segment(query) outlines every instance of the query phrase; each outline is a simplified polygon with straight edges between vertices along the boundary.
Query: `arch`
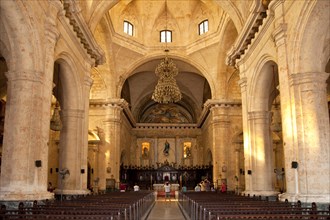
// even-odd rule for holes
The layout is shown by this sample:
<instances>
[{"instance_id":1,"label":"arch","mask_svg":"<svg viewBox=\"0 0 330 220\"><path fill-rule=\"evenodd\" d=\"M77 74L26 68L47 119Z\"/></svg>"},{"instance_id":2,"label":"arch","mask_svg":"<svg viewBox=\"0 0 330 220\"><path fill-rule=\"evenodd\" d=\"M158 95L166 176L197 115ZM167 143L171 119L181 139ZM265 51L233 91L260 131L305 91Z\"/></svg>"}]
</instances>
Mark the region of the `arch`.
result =
<instances>
[{"instance_id":1,"label":"arch","mask_svg":"<svg viewBox=\"0 0 330 220\"><path fill-rule=\"evenodd\" d=\"M38 28L34 28L32 20L34 15L29 13L35 10L29 10L32 4L24 4L24 1L2 1L0 7L1 5L1 21L5 34L2 32L0 40L1 41L1 49L3 54L6 58L9 70L12 71L21 71L22 69L32 71L38 70L38 62L36 62L40 56L37 48L41 47L36 45L36 42L40 42L40 40L36 30ZM5 48L2 44L9 46Z\"/></svg>"},{"instance_id":2,"label":"arch","mask_svg":"<svg viewBox=\"0 0 330 220\"><path fill-rule=\"evenodd\" d=\"M60 89L59 95L58 99L62 109L84 109L83 103L84 103L83 99L82 84L78 74L76 64L68 53L64 52L57 56L56 62L60 65L59 77L61 84L59 89Z\"/></svg>"},{"instance_id":3,"label":"arch","mask_svg":"<svg viewBox=\"0 0 330 220\"><path fill-rule=\"evenodd\" d=\"M330 56L330 52L329 48L330 42L330 35L329 31L330 21L329 19L330 15L330 10L323 10L330 7L330 1L315 1L311 2L303 1L304 5L303 11L301 10L299 22L296 29L299 30L294 38L293 42L295 42L293 50L294 50L295 57L293 60L293 73L316 72L324 72L324 68L326 65Z\"/></svg>"},{"instance_id":4,"label":"arch","mask_svg":"<svg viewBox=\"0 0 330 220\"><path fill-rule=\"evenodd\" d=\"M143 57L139 59L134 63L131 66L126 72L122 74L122 79L119 83L116 94L118 98L119 96L120 98L121 91L127 78L137 73L138 72L134 71L144 64L153 60L159 60L164 58L164 54L162 53L156 53L158 54L153 54L146 57ZM199 63L191 59L187 56L183 56L178 54L172 54L168 57L174 60L172 61L178 60L190 65L197 70L197 73L199 73L204 77L205 77L207 81L210 86L212 98L214 96L215 92L215 83L211 76L208 73Z\"/></svg>"},{"instance_id":5,"label":"arch","mask_svg":"<svg viewBox=\"0 0 330 220\"><path fill-rule=\"evenodd\" d=\"M271 102L272 104L273 99L271 99L272 92L275 92L271 89L275 86L272 87L273 79L274 79L272 66L275 65L275 69L274 75L278 72L276 63L272 57L268 55L263 55L260 59L258 63L256 64L256 68L250 83L250 92L249 96L251 97L247 107L248 107L248 111L266 111L270 110Z\"/></svg>"}]
</instances>

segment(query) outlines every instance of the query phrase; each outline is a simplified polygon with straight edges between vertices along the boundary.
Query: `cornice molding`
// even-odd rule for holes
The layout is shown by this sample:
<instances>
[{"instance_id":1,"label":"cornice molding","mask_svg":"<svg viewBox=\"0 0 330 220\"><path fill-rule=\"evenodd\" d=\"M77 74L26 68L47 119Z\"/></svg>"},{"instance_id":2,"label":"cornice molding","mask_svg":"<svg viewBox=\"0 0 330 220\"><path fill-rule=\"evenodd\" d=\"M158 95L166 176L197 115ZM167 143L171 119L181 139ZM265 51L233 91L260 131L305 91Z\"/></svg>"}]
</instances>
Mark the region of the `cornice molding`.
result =
<instances>
[{"instance_id":1,"label":"cornice molding","mask_svg":"<svg viewBox=\"0 0 330 220\"><path fill-rule=\"evenodd\" d=\"M136 127L136 122L133 116L129 107L129 103L125 102L127 101L123 99L105 99L97 100L93 99L95 100L90 100L90 108L103 108L114 107L118 107L122 109L127 119L133 128Z\"/></svg>"},{"instance_id":2,"label":"cornice molding","mask_svg":"<svg viewBox=\"0 0 330 220\"><path fill-rule=\"evenodd\" d=\"M259 30L263 23L263 21L267 16L267 15L266 11L268 7L269 1L264 1L267 3L263 5L262 1L254 1L250 15L247 20L244 26L237 39L232 47L227 53L226 64L231 66L235 66L236 64L236 60L241 58L241 56L245 54L245 52L248 48L252 41L255 37L256 34Z\"/></svg>"},{"instance_id":3,"label":"cornice molding","mask_svg":"<svg viewBox=\"0 0 330 220\"><path fill-rule=\"evenodd\" d=\"M202 112L197 124L197 125L200 129L204 123L206 119L210 112L211 108L220 107L233 108L237 107L241 108L242 103L241 100L233 100L209 99L204 103Z\"/></svg>"},{"instance_id":4,"label":"cornice molding","mask_svg":"<svg viewBox=\"0 0 330 220\"><path fill-rule=\"evenodd\" d=\"M102 64L105 62L105 54L103 50L99 46L96 42L93 35L87 25L85 21L75 0L61 0L62 3L65 11L65 15L69 20L70 25L72 25L74 32L76 32L77 36L80 40L81 43L86 50L87 54L89 54L91 58L95 60L95 66Z\"/></svg>"}]
</instances>

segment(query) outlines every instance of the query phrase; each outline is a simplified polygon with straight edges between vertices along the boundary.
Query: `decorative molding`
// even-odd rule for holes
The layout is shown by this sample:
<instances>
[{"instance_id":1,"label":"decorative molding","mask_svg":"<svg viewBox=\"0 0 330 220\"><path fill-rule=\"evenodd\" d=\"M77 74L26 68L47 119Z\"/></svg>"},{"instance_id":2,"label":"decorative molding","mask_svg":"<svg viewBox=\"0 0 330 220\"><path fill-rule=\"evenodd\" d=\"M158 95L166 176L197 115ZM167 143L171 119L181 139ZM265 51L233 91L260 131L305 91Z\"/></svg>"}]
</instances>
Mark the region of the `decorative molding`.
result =
<instances>
[{"instance_id":1,"label":"decorative molding","mask_svg":"<svg viewBox=\"0 0 330 220\"><path fill-rule=\"evenodd\" d=\"M251 13L246 22L234 45L233 46L227 53L226 64L231 66L235 66L236 64L236 60L241 58L241 56L245 54L245 52L248 48L252 41L255 37L256 34L259 30L263 23L263 21L267 16L266 9L267 11L268 7L269 1L265 1L266 3L264 4L260 1L254 1L253 7L251 11Z\"/></svg>"},{"instance_id":2,"label":"decorative molding","mask_svg":"<svg viewBox=\"0 0 330 220\"><path fill-rule=\"evenodd\" d=\"M113 99L107 100L101 99L103 100L90 100L90 108L99 108L116 107L120 107L125 115L127 119L133 128L136 127L136 122L133 116L129 107L129 104L123 99Z\"/></svg>"},{"instance_id":3,"label":"decorative molding","mask_svg":"<svg viewBox=\"0 0 330 220\"><path fill-rule=\"evenodd\" d=\"M76 32L77 36L80 40L81 43L86 50L90 57L95 60L95 66L102 64L105 62L105 55L103 50L99 47L94 38L83 17L77 4L74 0L61 0L62 3L65 11L65 16L69 19L69 23L72 25L74 32Z\"/></svg>"},{"instance_id":4,"label":"decorative molding","mask_svg":"<svg viewBox=\"0 0 330 220\"><path fill-rule=\"evenodd\" d=\"M210 112L210 109L216 107L236 108L238 107L241 108L242 103L241 100L222 100L208 99L204 104L202 112L197 124L198 128L202 127L202 126Z\"/></svg>"}]
</instances>

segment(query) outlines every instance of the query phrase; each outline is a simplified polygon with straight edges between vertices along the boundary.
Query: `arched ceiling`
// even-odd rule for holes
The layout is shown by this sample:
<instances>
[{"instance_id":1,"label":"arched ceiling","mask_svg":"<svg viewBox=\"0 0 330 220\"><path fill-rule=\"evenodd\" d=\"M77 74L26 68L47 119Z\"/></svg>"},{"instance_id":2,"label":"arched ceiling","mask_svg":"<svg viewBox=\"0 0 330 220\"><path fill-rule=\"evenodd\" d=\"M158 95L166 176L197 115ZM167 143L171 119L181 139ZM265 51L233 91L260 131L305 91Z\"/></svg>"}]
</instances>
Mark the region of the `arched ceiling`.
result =
<instances>
[{"instance_id":1,"label":"arched ceiling","mask_svg":"<svg viewBox=\"0 0 330 220\"><path fill-rule=\"evenodd\" d=\"M125 0L121 1L102 0L80 1L82 11L98 43L105 52L107 63L98 68L97 72L104 80L97 80L107 85L98 86L94 80L94 87L104 87L108 89L111 85L115 85L118 89L107 93L116 98L120 97L129 102L131 110L137 122L144 117L142 112L148 112L148 108L156 105L150 98L157 82L157 77L154 72L157 66L165 55L164 51L166 47L170 49L169 57L173 59L179 70L179 75L175 78L183 96L178 106L191 114L192 122L196 123L202 111L203 104L207 99L212 98L212 89L214 85L214 81L218 76L209 76L209 70L203 66L213 69L217 67L220 45L227 43L222 40L226 34L223 30L229 23L235 29L239 30L242 26L249 7L253 1L225 0L221 1L191 0ZM166 44L159 42L159 32L167 28L173 31L173 42ZM134 25L134 36L129 36L123 32L123 23L125 19ZM198 24L206 19L209 21L209 31L203 35L198 35ZM237 36L237 32L231 33L228 38L231 44ZM200 66L195 64L198 59L205 64ZM216 70L220 72L226 72L223 70ZM196 57L191 59L192 55Z\"/></svg>"}]
</instances>

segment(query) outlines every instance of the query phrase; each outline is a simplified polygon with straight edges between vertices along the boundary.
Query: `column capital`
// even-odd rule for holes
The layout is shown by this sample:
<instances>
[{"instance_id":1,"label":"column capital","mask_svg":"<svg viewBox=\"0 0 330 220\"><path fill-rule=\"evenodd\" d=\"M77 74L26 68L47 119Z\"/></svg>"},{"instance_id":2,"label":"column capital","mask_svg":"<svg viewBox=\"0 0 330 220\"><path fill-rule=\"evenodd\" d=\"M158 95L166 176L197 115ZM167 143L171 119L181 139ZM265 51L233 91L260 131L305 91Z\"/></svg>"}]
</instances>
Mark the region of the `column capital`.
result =
<instances>
[{"instance_id":1,"label":"column capital","mask_svg":"<svg viewBox=\"0 0 330 220\"><path fill-rule=\"evenodd\" d=\"M285 42L285 41L287 34L286 35L287 31L287 25L286 23L283 23L279 24L277 28L273 31L272 36L274 40L276 47L278 47L284 44Z\"/></svg>"},{"instance_id":2,"label":"column capital","mask_svg":"<svg viewBox=\"0 0 330 220\"><path fill-rule=\"evenodd\" d=\"M90 77L90 76L86 75L84 77L84 84L88 87L92 87L93 83L94 80Z\"/></svg>"},{"instance_id":3,"label":"column capital","mask_svg":"<svg viewBox=\"0 0 330 220\"><path fill-rule=\"evenodd\" d=\"M247 83L247 77L245 76L243 77L241 77L238 81L238 83L241 88L242 90L243 88L246 89Z\"/></svg>"}]
</instances>

